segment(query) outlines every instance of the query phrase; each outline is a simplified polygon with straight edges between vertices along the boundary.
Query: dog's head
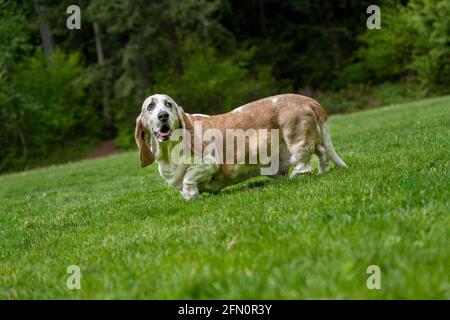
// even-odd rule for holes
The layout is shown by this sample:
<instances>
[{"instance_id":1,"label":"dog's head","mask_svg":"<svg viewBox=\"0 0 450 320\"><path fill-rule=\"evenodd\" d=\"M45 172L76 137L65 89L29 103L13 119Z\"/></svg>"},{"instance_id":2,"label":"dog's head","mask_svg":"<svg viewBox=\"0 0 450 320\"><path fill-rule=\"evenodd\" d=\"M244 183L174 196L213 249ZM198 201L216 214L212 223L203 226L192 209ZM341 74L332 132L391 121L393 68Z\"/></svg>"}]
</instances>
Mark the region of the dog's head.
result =
<instances>
[{"instance_id":1,"label":"dog's head","mask_svg":"<svg viewBox=\"0 0 450 320\"><path fill-rule=\"evenodd\" d=\"M163 144L168 142L173 131L181 128L185 128L184 113L181 107L169 96L162 94L156 94L146 98L142 105L141 112L136 121L135 137L140 153L141 166L145 167L154 162L154 156L150 145L157 144Z\"/></svg>"}]
</instances>

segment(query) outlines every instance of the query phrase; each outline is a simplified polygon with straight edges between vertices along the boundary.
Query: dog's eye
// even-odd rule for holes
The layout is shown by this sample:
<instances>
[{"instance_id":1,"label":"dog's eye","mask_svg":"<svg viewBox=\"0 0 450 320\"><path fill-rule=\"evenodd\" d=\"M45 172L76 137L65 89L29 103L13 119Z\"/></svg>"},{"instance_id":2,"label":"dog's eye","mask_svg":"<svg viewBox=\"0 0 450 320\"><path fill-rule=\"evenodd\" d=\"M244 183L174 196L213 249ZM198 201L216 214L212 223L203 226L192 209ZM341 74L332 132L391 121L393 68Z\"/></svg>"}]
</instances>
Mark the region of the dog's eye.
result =
<instances>
[{"instance_id":1,"label":"dog's eye","mask_svg":"<svg viewBox=\"0 0 450 320\"><path fill-rule=\"evenodd\" d=\"M166 103L165 103L168 108L172 108L172 103L170 101L166 101Z\"/></svg>"},{"instance_id":2,"label":"dog's eye","mask_svg":"<svg viewBox=\"0 0 450 320\"><path fill-rule=\"evenodd\" d=\"M155 104L156 103L152 102L147 106L147 110L150 111L154 108Z\"/></svg>"}]
</instances>

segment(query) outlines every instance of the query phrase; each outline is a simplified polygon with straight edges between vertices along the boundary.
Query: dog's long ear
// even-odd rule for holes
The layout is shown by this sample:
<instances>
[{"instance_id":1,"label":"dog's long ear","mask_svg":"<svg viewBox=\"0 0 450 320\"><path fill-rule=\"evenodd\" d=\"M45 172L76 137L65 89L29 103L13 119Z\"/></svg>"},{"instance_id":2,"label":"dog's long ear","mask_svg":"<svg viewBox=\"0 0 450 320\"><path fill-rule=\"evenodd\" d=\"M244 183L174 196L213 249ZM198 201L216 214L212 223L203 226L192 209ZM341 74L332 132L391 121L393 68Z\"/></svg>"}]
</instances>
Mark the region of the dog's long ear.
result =
<instances>
[{"instance_id":1,"label":"dog's long ear","mask_svg":"<svg viewBox=\"0 0 450 320\"><path fill-rule=\"evenodd\" d=\"M136 120L135 135L135 137L136 143L139 149L139 153L141 165L143 168L153 163L155 159L153 154L148 145L146 142L146 133L143 128L142 125L141 120L141 116L138 116Z\"/></svg>"},{"instance_id":2,"label":"dog's long ear","mask_svg":"<svg viewBox=\"0 0 450 320\"><path fill-rule=\"evenodd\" d=\"M182 107L178 105L176 107L176 111L178 119L179 119L181 128L189 130L193 127L192 126L191 121L189 120Z\"/></svg>"},{"instance_id":3,"label":"dog's long ear","mask_svg":"<svg viewBox=\"0 0 450 320\"><path fill-rule=\"evenodd\" d=\"M206 146L205 142L202 141L202 137L197 135L195 137L196 133L194 129L194 124L190 115L185 113L182 107L177 105L176 112L177 110L177 115L179 119L181 127L182 128L186 131L190 133L189 134L190 139L184 142L188 143L188 148L193 152L201 155L205 146ZM195 140L196 139L201 142L200 144L196 143Z\"/></svg>"}]
</instances>

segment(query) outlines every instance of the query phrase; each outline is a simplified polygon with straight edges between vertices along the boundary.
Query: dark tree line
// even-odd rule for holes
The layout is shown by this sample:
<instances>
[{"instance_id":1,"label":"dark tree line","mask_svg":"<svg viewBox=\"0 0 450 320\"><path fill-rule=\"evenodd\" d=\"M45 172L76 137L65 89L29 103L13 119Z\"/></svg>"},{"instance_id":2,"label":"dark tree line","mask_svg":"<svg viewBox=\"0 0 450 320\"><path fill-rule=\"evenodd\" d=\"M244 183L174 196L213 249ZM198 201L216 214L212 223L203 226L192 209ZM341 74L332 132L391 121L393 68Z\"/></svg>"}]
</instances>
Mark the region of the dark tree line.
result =
<instances>
[{"instance_id":1,"label":"dark tree line","mask_svg":"<svg viewBox=\"0 0 450 320\"><path fill-rule=\"evenodd\" d=\"M0 113L2 124L0 128L0 171L23 168L31 165L62 161L81 156L98 140L116 138L117 146L126 147L132 145L132 124L145 95L157 92L169 93L188 110L194 112L219 113L258 98L284 92L297 92L312 95L325 103L330 112L341 112L397 100L403 97L415 97L448 92L450 77L449 21L450 5L446 0L376 1L382 12L382 30L366 29L367 8L373 1L342 0L338 1L288 0L154 0L150 1L100 0L28 0L16 1L0 0ZM81 30L67 30L67 7L74 4L81 8Z\"/></svg>"}]
</instances>

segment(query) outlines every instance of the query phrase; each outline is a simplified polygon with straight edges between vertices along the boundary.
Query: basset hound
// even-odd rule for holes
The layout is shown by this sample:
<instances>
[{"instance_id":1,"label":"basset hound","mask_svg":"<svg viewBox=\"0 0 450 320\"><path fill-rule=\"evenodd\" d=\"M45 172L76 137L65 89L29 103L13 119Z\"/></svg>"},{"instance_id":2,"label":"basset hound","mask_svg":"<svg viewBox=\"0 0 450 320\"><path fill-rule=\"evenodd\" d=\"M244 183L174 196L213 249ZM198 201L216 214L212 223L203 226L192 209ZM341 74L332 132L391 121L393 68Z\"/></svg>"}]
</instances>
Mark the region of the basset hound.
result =
<instances>
[{"instance_id":1,"label":"basset hound","mask_svg":"<svg viewBox=\"0 0 450 320\"><path fill-rule=\"evenodd\" d=\"M311 98L295 94L284 94L266 98L238 107L230 112L217 115L188 114L169 96L162 94L157 94L147 97L142 105L141 114L136 118L135 138L139 151L141 166L145 167L156 161L162 178L169 184L180 191L183 197L187 200L198 198L202 192L216 193L225 187L259 175L274 177L287 175L292 165L291 178L314 171L310 162L312 155L317 155L319 162L319 172L327 171L330 159L337 167L346 168L346 164L337 154L331 141L326 112L318 102Z\"/></svg>"}]
</instances>

